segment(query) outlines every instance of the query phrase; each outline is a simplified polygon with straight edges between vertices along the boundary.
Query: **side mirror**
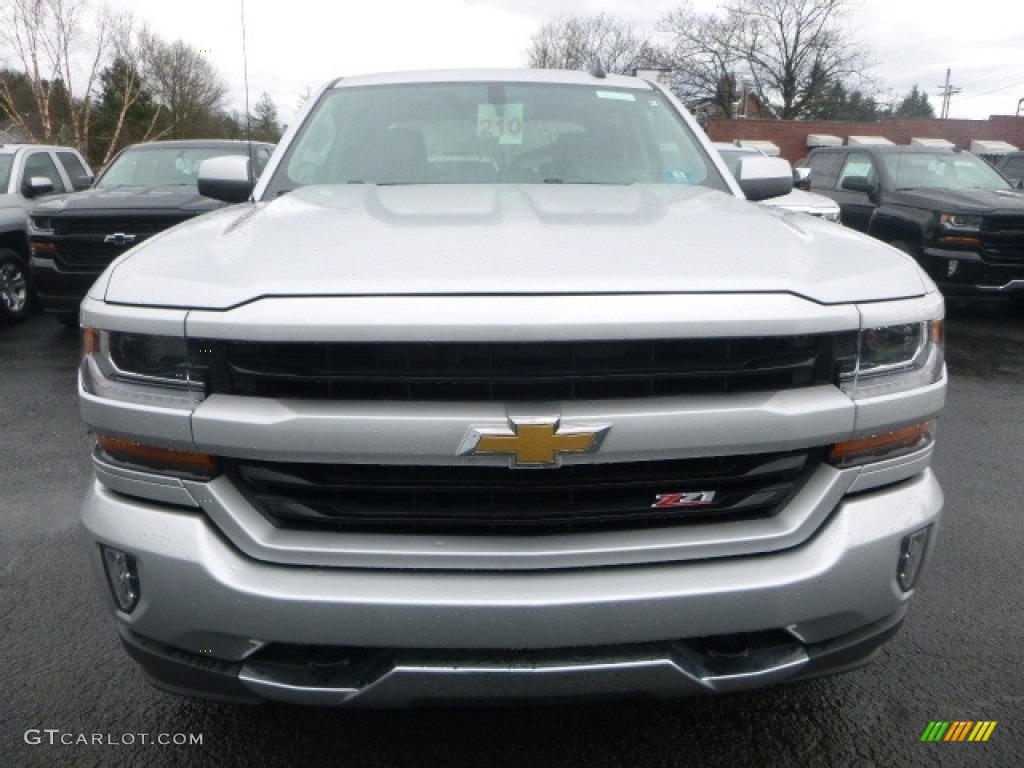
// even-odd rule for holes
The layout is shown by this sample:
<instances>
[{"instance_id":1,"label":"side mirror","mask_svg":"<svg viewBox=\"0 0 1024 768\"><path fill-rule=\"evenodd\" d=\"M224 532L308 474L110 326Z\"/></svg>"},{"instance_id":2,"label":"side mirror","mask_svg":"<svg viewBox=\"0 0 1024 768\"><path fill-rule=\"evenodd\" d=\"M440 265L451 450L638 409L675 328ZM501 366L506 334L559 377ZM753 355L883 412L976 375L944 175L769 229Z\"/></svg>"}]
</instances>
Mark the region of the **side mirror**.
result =
<instances>
[{"instance_id":1,"label":"side mirror","mask_svg":"<svg viewBox=\"0 0 1024 768\"><path fill-rule=\"evenodd\" d=\"M811 187L811 178L812 170L808 167L795 167L793 170L793 188L809 191Z\"/></svg>"},{"instance_id":2,"label":"side mirror","mask_svg":"<svg viewBox=\"0 0 1024 768\"><path fill-rule=\"evenodd\" d=\"M864 176L848 176L841 182L841 189L849 191L861 192L866 193L872 201L877 197L878 191L878 185L870 181Z\"/></svg>"},{"instance_id":3,"label":"side mirror","mask_svg":"<svg viewBox=\"0 0 1024 768\"><path fill-rule=\"evenodd\" d=\"M91 188L95 177L89 175L83 176L75 176L71 178L72 187L73 191L82 191Z\"/></svg>"},{"instance_id":4,"label":"side mirror","mask_svg":"<svg viewBox=\"0 0 1024 768\"><path fill-rule=\"evenodd\" d=\"M53 193L54 189L54 184L49 178L43 177L31 177L23 183L23 193L26 198L33 198L39 196Z\"/></svg>"},{"instance_id":5,"label":"side mirror","mask_svg":"<svg viewBox=\"0 0 1024 768\"><path fill-rule=\"evenodd\" d=\"M752 155L739 158L736 176L739 185L748 200L757 201L787 195L793 189L793 172L789 162L782 158Z\"/></svg>"},{"instance_id":6,"label":"side mirror","mask_svg":"<svg viewBox=\"0 0 1024 768\"><path fill-rule=\"evenodd\" d=\"M239 203L248 200L255 185L250 174L250 165L249 158L242 156L222 156L208 159L200 164L197 179L198 190L201 195L228 203Z\"/></svg>"}]
</instances>

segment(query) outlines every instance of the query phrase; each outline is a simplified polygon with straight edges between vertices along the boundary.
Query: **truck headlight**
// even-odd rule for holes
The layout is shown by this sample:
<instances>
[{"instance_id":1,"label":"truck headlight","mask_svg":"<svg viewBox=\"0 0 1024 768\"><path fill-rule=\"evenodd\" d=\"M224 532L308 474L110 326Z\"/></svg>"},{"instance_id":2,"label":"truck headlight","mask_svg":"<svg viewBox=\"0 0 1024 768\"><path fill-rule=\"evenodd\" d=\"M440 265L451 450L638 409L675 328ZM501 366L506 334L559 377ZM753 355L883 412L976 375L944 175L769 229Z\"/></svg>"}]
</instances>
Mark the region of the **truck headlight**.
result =
<instances>
[{"instance_id":1,"label":"truck headlight","mask_svg":"<svg viewBox=\"0 0 1024 768\"><path fill-rule=\"evenodd\" d=\"M941 231L936 241L938 245L957 247L980 247L981 243L980 234L983 219L982 215L966 214L942 213L940 217Z\"/></svg>"},{"instance_id":2,"label":"truck headlight","mask_svg":"<svg viewBox=\"0 0 1024 768\"><path fill-rule=\"evenodd\" d=\"M947 228L958 230L969 230L976 231L980 229L983 219L982 215L955 213L944 213L940 215L940 223Z\"/></svg>"},{"instance_id":3,"label":"truck headlight","mask_svg":"<svg viewBox=\"0 0 1024 768\"><path fill-rule=\"evenodd\" d=\"M100 330L86 327L83 332L83 356L82 371L85 390L96 396L166 407L193 407L205 398L205 369L190 363L185 338Z\"/></svg>"},{"instance_id":4,"label":"truck headlight","mask_svg":"<svg viewBox=\"0 0 1024 768\"><path fill-rule=\"evenodd\" d=\"M933 320L876 328L862 329L856 336L857 353L846 358L840 363L840 388L856 400L906 391L938 382L944 373L944 357L943 320Z\"/></svg>"}]
</instances>

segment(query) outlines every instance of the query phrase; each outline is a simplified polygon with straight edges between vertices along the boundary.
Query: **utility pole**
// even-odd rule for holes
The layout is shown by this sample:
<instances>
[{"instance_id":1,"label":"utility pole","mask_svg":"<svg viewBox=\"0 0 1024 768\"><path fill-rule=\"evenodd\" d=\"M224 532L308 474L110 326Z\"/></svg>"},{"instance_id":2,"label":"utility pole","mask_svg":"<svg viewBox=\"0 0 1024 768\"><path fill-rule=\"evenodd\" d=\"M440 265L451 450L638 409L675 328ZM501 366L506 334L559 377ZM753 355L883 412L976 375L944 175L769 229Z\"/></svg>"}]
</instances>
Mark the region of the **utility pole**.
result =
<instances>
[{"instance_id":1,"label":"utility pole","mask_svg":"<svg viewBox=\"0 0 1024 768\"><path fill-rule=\"evenodd\" d=\"M940 119L947 119L949 115L951 96L960 93L961 89L958 87L951 86L950 81L951 73L951 69L947 68L945 84L937 87L942 88L943 97L942 106L940 112Z\"/></svg>"}]
</instances>

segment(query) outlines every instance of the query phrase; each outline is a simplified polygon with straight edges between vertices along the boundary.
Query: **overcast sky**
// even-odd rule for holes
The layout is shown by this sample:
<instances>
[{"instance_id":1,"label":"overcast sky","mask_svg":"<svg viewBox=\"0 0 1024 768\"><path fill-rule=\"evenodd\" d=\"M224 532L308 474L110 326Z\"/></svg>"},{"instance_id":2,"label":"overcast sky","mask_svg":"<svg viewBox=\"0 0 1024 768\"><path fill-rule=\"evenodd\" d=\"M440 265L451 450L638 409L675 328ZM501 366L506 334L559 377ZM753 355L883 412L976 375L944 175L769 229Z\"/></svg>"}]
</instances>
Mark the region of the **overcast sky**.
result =
<instances>
[{"instance_id":1,"label":"overcast sky","mask_svg":"<svg viewBox=\"0 0 1024 768\"><path fill-rule=\"evenodd\" d=\"M524 66L530 37L548 18L605 12L635 24L638 29L654 29L659 18L682 3L669 0L387 0L342 0L333 3L320 0L244 0L250 98L253 104L263 91L273 96L284 122L292 119L303 92L341 74L441 67ZM851 0L853 34L867 46L876 64L868 72L883 92L902 98L915 83L925 91L938 114L946 68L952 68L952 84L962 91L952 99L950 117L985 118L991 114L1014 114L1024 93L1024 58L1021 54L1021 11L1013 0ZM241 9L243 0L113 0L167 40L183 39L208 55L229 86L232 105L240 109L244 102ZM710 10L718 4L715 0L692 0L697 9Z\"/></svg>"}]
</instances>

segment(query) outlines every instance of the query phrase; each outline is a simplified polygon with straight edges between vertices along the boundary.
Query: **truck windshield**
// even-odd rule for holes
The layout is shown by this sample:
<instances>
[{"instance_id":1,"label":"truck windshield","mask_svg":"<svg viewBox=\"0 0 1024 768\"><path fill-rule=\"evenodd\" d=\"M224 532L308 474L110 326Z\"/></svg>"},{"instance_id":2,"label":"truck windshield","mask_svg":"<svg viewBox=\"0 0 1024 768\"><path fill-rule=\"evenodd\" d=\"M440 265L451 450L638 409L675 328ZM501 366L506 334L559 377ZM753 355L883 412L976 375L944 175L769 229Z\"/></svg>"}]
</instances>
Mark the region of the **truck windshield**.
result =
<instances>
[{"instance_id":1,"label":"truck windshield","mask_svg":"<svg viewBox=\"0 0 1024 768\"><path fill-rule=\"evenodd\" d=\"M899 153L889 154L884 157L884 162L893 187L897 189L928 188L1004 190L1013 187L987 163L973 155L962 152L937 152L933 153Z\"/></svg>"},{"instance_id":2,"label":"truck windshield","mask_svg":"<svg viewBox=\"0 0 1024 768\"><path fill-rule=\"evenodd\" d=\"M196 179L200 162L210 158L234 154L246 154L244 146L236 152L220 147L192 148L150 147L128 148L116 158L95 183L95 188L109 188L127 186L156 187L163 186L197 186Z\"/></svg>"},{"instance_id":3,"label":"truck windshield","mask_svg":"<svg viewBox=\"0 0 1024 768\"><path fill-rule=\"evenodd\" d=\"M577 84L466 82L337 87L326 92L304 123L269 185L270 196L312 184L457 184L490 183L603 184L699 184L728 189L699 143L669 101L656 91Z\"/></svg>"}]
</instances>

